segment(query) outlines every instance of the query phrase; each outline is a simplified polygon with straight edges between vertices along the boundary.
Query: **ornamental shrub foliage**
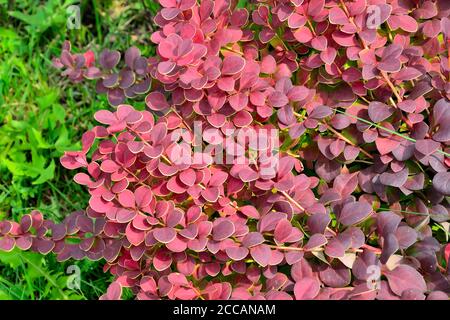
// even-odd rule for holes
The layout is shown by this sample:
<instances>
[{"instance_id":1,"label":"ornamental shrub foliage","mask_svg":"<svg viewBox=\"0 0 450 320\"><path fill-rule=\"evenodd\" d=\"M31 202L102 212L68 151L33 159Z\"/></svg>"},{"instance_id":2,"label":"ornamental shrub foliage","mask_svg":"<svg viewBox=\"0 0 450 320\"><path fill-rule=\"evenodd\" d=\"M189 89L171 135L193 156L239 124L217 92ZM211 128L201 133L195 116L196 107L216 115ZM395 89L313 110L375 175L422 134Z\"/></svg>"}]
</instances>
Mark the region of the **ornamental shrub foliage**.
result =
<instances>
[{"instance_id":1,"label":"ornamental shrub foliage","mask_svg":"<svg viewBox=\"0 0 450 320\"><path fill-rule=\"evenodd\" d=\"M135 46L123 53L107 49L96 55L91 51L75 54L67 41L53 64L73 83L94 80L97 94L105 94L112 108L94 114L99 125L84 133L80 151L67 151L61 159L62 166L76 172L73 179L91 195L87 209L69 214L60 224L47 220L36 210L17 221L0 221L0 249L7 251L17 248L55 254L59 260L78 259L105 260L104 269L115 277L102 299L120 299L125 286L139 299L448 299L450 292L449 254L450 164L450 64L448 49L450 41L450 2L446 0L263 0L244 3L231 0L160 0L161 9L153 19L158 28L150 37L157 49L155 57L144 57ZM145 111L135 107L138 101L145 101Z\"/></svg>"}]
</instances>

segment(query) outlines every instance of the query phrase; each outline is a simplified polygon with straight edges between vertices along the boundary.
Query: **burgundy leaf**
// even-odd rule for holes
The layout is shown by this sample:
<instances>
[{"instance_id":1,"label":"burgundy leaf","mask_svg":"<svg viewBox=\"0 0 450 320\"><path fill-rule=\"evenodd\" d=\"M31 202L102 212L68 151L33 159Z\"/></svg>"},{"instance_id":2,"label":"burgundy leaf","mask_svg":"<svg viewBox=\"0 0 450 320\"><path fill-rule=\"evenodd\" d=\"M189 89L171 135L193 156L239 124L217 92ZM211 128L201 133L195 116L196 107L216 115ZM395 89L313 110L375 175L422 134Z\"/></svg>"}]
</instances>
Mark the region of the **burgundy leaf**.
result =
<instances>
[{"instance_id":1,"label":"burgundy leaf","mask_svg":"<svg viewBox=\"0 0 450 320\"><path fill-rule=\"evenodd\" d=\"M340 223L341 223L347 226L356 224L362 221L368 217L372 212L372 207L368 203L362 202L354 202L347 204L343 207L338 219Z\"/></svg>"},{"instance_id":2,"label":"burgundy leaf","mask_svg":"<svg viewBox=\"0 0 450 320\"><path fill-rule=\"evenodd\" d=\"M416 289L424 293L427 289L425 282L421 274L413 268L407 265L398 265L394 270L385 272L385 275L388 281L389 286L394 293L398 295L402 295L405 290L412 289Z\"/></svg>"},{"instance_id":3,"label":"burgundy leaf","mask_svg":"<svg viewBox=\"0 0 450 320\"><path fill-rule=\"evenodd\" d=\"M313 278L307 277L306 277L295 283L294 290L294 292L296 300L310 300L315 298L318 294L320 290L320 284L318 280Z\"/></svg>"}]
</instances>

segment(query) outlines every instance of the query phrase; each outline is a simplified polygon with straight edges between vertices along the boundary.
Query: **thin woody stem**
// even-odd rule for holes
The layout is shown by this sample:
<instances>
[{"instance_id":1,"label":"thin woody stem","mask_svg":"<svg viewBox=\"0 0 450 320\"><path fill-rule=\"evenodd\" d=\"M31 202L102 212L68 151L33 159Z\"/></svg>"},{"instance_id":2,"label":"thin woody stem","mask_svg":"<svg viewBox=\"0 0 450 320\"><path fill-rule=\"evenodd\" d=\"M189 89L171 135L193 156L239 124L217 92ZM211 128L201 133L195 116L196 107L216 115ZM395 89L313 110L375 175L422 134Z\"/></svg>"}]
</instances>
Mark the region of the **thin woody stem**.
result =
<instances>
[{"instance_id":1,"label":"thin woody stem","mask_svg":"<svg viewBox=\"0 0 450 320\"><path fill-rule=\"evenodd\" d=\"M171 110L172 111L179 117L183 124L186 128L187 129L192 133L192 129L190 127L186 122L182 116L178 113L175 107L176 106L174 106L170 108Z\"/></svg>"},{"instance_id":2,"label":"thin woody stem","mask_svg":"<svg viewBox=\"0 0 450 320\"><path fill-rule=\"evenodd\" d=\"M281 191L281 195L282 194L293 204L302 211L306 213L306 210L294 199L286 192L285 191Z\"/></svg>"},{"instance_id":3,"label":"thin woody stem","mask_svg":"<svg viewBox=\"0 0 450 320\"><path fill-rule=\"evenodd\" d=\"M323 121L318 121L322 124L326 126L328 130L329 130L339 138L344 141L353 146L354 147L358 148L360 151L361 152L368 157L368 158L373 159L373 156L365 150L359 146L354 143L350 140L337 131L325 122ZM304 116L296 112L294 112L294 115L303 119L305 118Z\"/></svg>"},{"instance_id":4,"label":"thin woody stem","mask_svg":"<svg viewBox=\"0 0 450 320\"><path fill-rule=\"evenodd\" d=\"M392 91L393 93L396 97L398 102L402 102L403 100L400 96L396 88L390 80L389 77L385 71L382 71L380 72L383 78L386 82Z\"/></svg>"},{"instance_id":5,"label":"thin woody stem","mask_svg":"<svg viewBox=\"0 0 450 320\"><path fill-rule=\"evenodd\" d=\"M381 249L373 247L367 244L365 244L360 248L367 249L369 251L370 251L376 254L381 254Z\"/></svg>"},{"instance_id":6,"label":"thin woody stem","mask_svg":"<svg viewBox=\"0 0 450 320\"><path fill-rule=\"evenodd\" d=\"M305 251L304 248L300 247L287 247L283 246L269 245L270 248L275 249L287 251Z\"/></svg>"},{"instance_id":7,"label":"thin woody stem","mask_svg":"<svg viewBox=\"0 0 450 320\"><path fill-rule=\"evenodd\" d=\"M241 52L228 47L223 47L220 49L225 50L226 50L237 54L241 56L245 55Z\"/></svg>"},{"instance_id":8,"label":"thin woody stem","mask_svg":"<svg viewBox=\"0 0 450 320\"><path fill-rule=\"evenodd\" d=\"M327 129L334 133L337 136L342 140L353 146L357 148L365 155L369 158L371 159L375 158L372 155L362 148L354 143L350 140L337 131L329 125L327 123L321 122L321 123L327 127Z\"/></svg>"}]
</instances>

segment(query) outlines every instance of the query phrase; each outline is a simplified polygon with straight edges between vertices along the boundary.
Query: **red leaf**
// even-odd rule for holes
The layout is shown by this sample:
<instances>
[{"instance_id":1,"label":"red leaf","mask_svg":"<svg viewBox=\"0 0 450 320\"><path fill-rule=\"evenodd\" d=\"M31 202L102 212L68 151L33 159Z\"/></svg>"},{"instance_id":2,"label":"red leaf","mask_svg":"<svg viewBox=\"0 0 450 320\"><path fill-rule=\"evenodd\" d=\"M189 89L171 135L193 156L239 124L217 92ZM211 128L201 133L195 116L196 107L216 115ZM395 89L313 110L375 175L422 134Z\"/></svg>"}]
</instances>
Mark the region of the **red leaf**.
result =
<instances>
[{"instance_id":1,"label":"red leaf","mask_svg":"<svg viewBox=\"0 0 450 320\"><path fill-rule=\"evenodd\" d=\"M398 295L402 295L403 292L408 289L416 289L422 292L426 292L427 287L423 277L420 273L410 266L406 265L398 265L395 269L391 271L387 271L384 273L388 281L390 287L393 292Z\"/></svg>"},{"instance_id":2,"label":"red leaf","mask_svg":"<svg viewBox=\"0 0 450 320\"><path fill-rule=\"evenodd\" d=\"M294 290L294 292L296 300L310 300L315 298L318 294L320 290L320 284L318 280L313 278L307 277L306 277L295 283Z\"/></svg>"}]
</instances>

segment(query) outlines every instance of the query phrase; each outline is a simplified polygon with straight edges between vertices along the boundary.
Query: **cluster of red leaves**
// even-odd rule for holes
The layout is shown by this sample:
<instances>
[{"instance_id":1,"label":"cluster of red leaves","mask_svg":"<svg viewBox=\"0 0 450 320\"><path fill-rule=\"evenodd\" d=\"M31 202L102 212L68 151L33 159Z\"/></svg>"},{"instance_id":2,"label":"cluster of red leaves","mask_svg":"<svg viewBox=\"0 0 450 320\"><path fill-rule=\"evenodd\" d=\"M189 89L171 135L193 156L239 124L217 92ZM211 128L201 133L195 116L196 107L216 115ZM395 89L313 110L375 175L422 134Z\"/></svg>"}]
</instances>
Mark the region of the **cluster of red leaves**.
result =
<instances>
[{"instance_id":1,"label":"cluster of red leaves","mask_svg":"<svg viewBox=\"0 0 450 320\"><path fill-rule=\"evenodd\" d=\"M20 223L5 221L0 223L0 249L18 248L56 253L59 260L88 258L106 260L105 268L116 277L102 299L119 299L122 287L130 287L138 299L448 299L450 287L448 232L450 184L450 69L447 44L450 36L450 3L445 0L268 0L254 1L245 8L237 8L234 0L159 0L162 8L154 20L160 28L150 37L157 46L157 57L144 58L136 47L125 52L123 69L118 69L121 55L116 51L104 50L94 65L92 53L72 54L68 43L53 64L72 80L97 79L97 92L107 94L109 102L118 108L113 112L101 110L94 117L102 124L83 134L82 151L65 153L60 162L68 169L86 168L87 173L76 173L74 180L88 189L91 196L87 210L69 215L60 225L44 219L37 211L23 217ZM214 147L195 153L194 121L201 121L206 145L226 144L245 153L249 146L235 141L227 132L243 128L280 130L279 169L271 175L263 171L270 148L247 164L214 162ZM144 95L148 111L137 111L124 101ZM194 162L178 161L183 150L193 154Z\"/></svg>"}]
</instances>

